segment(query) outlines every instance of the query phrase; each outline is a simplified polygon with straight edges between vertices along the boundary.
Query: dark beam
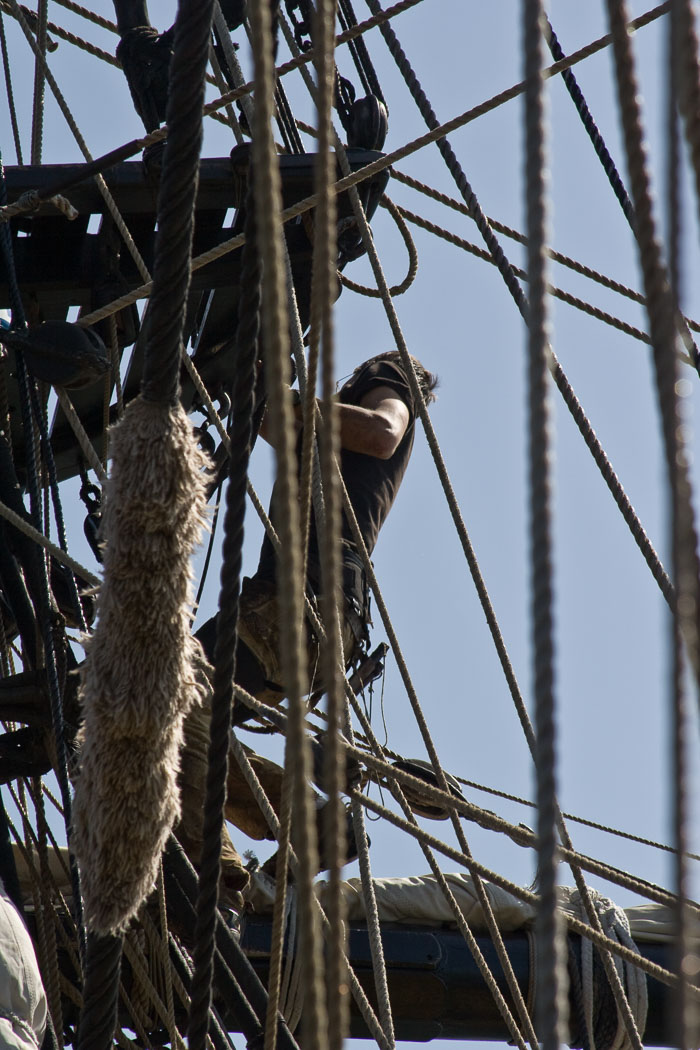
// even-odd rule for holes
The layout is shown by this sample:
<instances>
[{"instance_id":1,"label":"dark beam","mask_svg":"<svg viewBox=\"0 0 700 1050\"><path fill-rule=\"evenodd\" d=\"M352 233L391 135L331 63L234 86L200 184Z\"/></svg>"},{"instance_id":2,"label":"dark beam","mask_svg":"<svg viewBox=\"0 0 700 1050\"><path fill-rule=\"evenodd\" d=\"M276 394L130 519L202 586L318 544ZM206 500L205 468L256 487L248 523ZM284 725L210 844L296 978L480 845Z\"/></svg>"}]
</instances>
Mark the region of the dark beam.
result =
<instances>
[{"instance_id":1,"label":"dark beam","mask_svg":"<svg viewBox=\"0 0 700 1050\"><path fill-rule=\"evenodd\" d=\"M508 1042L510 1035L464 939L457 930L421 926L383 925L382 937L388 972L389 991L397 1039L423 1041L434 1039L473 1040ZM648 976L649 1009L644 1041L646 1046L673 1046L672 990ZM271 923L267 919L253 916L246 918L240 942L265 983L269 959ZM366 926L354 923L349 930L348 954L351 964L371 1003L376 1006L369 941ZM530 995L530 945L526 932L504 933L504 941L519 985L527 1003ZM514 1006L490 937L478 936L478 944L512 1011ZM672 946L642 942L637 946L644 957L668 969L671 963ZM369 1039L369 1033L353 1002L351 1017L351 1036ZM582 1047L583 1033L578 1029L572 1008L572 1046ZM580 938L572 936L570 941L574 954L580 956Z\"/></svg>"}]
</instances>

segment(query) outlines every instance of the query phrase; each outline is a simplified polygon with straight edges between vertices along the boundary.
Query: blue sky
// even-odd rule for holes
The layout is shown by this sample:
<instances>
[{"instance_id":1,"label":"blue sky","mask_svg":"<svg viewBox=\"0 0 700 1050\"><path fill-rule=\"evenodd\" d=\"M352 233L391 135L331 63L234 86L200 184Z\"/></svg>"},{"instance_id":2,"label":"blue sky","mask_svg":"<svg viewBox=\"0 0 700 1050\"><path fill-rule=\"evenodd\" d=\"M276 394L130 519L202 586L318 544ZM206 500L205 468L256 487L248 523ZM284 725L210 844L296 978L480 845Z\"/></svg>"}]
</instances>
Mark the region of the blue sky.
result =
<instances>
[{"instance_id":1,"label":"blue sky","mask_svg":"<svg viewBox=\"0 0 700 1050\"><path fill-rule=\"evenodd\" d=\"M560 396L554 392L556 678L559 794L562 809L663 842L670 842L668 617L664 602ZM496 269L421 230L413 230L420 260L417 281L395 304L409 350L440 376L439 399L430 413L525 701L531 707L532 689L527 520L525 328ZM534 770L423 435L419 435L406 480L374 554L376 572L444 767L454 774L531 799ZM649 347L561 302L552 301L552 344L657 551L668 565L665 477ZM426 0L395 21L395 29L440 120L444 122L522 79L519 6L511 0ZM642 284L632 235L561 80L550 80L552 246L636 290ZM486 214L521 231L524 226L522 99L516 99L466 126L449 139ZM95 156L141 133L120 73L62 43L50 62ZM662 19L634 35L659 215L664 215L664 24ZM342 378L360 361L392 345L382 304L345 290L336 307L337 375ZM626 175L610 53L607 49L574 68L583 92L625 181ZM668 886L671 869L666 854L572 824L575 847ZM422 134L425 127L377 32L367 41L390 107L388 150ZM426 758L395 664L390 658L382 697L390 747L407 756ZM607 32L605 7L598 3L555 5L549 14L562 46L568 53ZM380 876L422 873L427 866L417 846L389 827L371 825L373 872ZM495 834L465 827L475 858L525 885L533 879L534 857ZM641 307L553 263L551 282L644 329ZM388 193L397 202L482 246L473 222L392 181ZM684 311L699 319L697 206L686 191L684 234ZM459 194L434 145L400 163L399 169L455 197ZM390 285L405 274L405 251L390 218L380 211L372 226ZM76 160L79 154L53 104L47 106L44 158L48 162ZM7 33L18 56L13 68L24 130L30 127L31 76L18 32L8 19ZM467 788L466 796L516 822L534 823L533 812ZM74 550L96 570L82 539L82 511L74 488L66 487ZM272 458L259 442L252 467L254 484L265 498L273 478ZM224 156L233 144L225 129L208 122L205 152ZM247 521L246 570L254 571L262 530L251 514ZM314 119L301 82L294 75L285 82L298 116ZM217 608L217 558L202 600L202 621ZM0 143L6 165L14 161L8 117L0 115ZM162 29L171 23L173 4L153 2L150 17ZM84 30L82 22L52 4L52 19ZM621 904L634 903L630 893L591 881ZM91 26L84 34L112 51L115 39ZM507 256L519 266L524 260L520 246L502 237ZM364 259L346 271L356 280L372 282ZM689 739L692 763L698 763L696 718ZM698 376L685 369L692 386L691 409L698 404ZM374 730L384 739L377 692L374 703ZM92 8L112 18L112 4L99 0ZM386 637L375 616L374 645ZM695 812L694 849L700 844ZM633 2L633 16L646 8Z\"/></svg>"}]
</instances>

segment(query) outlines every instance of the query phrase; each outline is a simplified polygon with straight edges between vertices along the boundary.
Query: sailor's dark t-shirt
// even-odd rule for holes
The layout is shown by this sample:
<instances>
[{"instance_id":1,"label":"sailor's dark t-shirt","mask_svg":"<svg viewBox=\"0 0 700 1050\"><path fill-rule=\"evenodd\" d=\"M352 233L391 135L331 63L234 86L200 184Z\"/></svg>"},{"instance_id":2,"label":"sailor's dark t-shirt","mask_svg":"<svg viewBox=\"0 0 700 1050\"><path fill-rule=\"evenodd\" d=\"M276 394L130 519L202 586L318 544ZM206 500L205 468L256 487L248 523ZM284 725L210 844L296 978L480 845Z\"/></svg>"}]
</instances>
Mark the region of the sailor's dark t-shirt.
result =
<instances>
[{"instance_id":1,"label":"sailor's dark t-shirt","mask_svg":"<svg viewBox=\"0 0 700 1050\"><path fill-rule=\"evenodd\" d=\"M414 440L416 405L403 369L399 362L380 360L364 366L341 389L337 398L343 404L358 405L371 390L378 387L388 387L403 400L409 411L409 419L405 433L394 454L388 460L345 449L341 449L341 470L367 551L371 554L377 541L380 530L392 506L409 462ZM276 574L276 561L273 546L266 536L262 546L257 575L273 579ZM317 575L318 549L315 527L312 520L308 560L310 577ZM351 551L357 551L349 524L343 514L343 546ZM275 492L274 490L269 513L275 523Z\"/></svg>"}]
</instances>

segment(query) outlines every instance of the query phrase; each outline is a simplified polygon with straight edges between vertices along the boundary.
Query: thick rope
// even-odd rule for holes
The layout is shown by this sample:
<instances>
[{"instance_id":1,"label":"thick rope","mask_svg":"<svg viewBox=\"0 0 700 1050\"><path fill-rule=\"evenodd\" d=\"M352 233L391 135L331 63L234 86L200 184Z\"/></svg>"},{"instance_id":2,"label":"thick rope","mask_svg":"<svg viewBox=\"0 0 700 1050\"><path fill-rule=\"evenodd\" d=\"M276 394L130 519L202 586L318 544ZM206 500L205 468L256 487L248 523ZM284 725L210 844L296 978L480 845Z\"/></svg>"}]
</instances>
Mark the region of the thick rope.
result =
<instances>
[{"instance_id":1,"label":"thick rope","mask_svg":"<svg viewBox=\"0 0 700 1050\"><path fill-rule=\"evenodd\" d=\"M280 174L270 126L273 113L274 79L270 12L266 4L258 4L250 12L256 88L253 141L253 160L257 178L256 201L263 268L263 342L270 403L271 437L277 460L277 482L280 494L282 555L277 574L280 617L280 661L289 704L290 720L284 759L293 765L295 840L299 857L298 890L300 926L300 948L306 994L303 1042L311 1050L320 1050L327 1023L321 986L318 919L313 900L313 880L318 865L315 819L308 780L311 767L309 743L303 728L302 582L300 578L301 553L292 411L285 383L289 341L284 308L285 299L282 230L279 221L281 206Z\"/></svg>"},{"instance_id":2,"label":"thick rope","mask_svg":"<svg viewBox=\"0 0 700 1050\"><path fill-rule=\"evenodd\" d=\"M690 810L689 796L690 754L688 742L692 735L686 681L682 634L678 617L674 617L670 630L672 714L671 718L673 789L672 811L676 852L674 860L674 881L678 899L675 908L676 927L675 964L681 980L675 1003L676 1023L674 1033L680 1046L688 1045L695 1030L696 1011L687 994L688 976L687 960L693 948L692 921L688 900L691 889L691 875L687 857ZM682 294L684 270L681 262L683 253L681 188L680 123L678 107L683 77L677 73L682 52L681 34L688 29L688 11L679 3L673 3L667 34L668 56L667 104L668 108L666 174L669 275L673 295L677 301ZM693 582L687 571L683 541L678 525L678 475L671 473L671 510L673 529L673 559L680 604L693 600ZM684 421L683 438L676 441L675 456L679 467L688 467L682 444L689 445L689 414L681 395L683 387L672 375L677 401L674 408ZM686 49L692 51L692 42Z\"/></svg>"},{"instance_id":3,"label":"thick rope","mask_svg":"<svg viewBox=\"0 0 700 1050\"><path fill-rule=\"evenodd\" d=\"M530 294L527 316L529 509L531 624L536 743L535 760L537 813L539 902L535 926L537 965L535 1020L543 1050L557 1050L567 1029L567 985L561 926L557 912L556 801L556 758L553 546L551 452L552 426L548 370L549 320L547 293L547 247L548 223L546 190L547 142L547 111L541 70L543 65L541 26L544 16L541 0L524 0L522 11L526 89L525 97L527 265Z\"/></svg>"},{"instance_id":4,"label":"thick rope","mask_svg":"<svg viewBox=\"0 0 700 1050\"><path fill-rule=\"evenodd\" d=\"M154 272L158 275L151 297L148 320L148 344L144 362L141 392L145 400L174 404L179 396L179 367L184 319L184 309L190 282L190 262L199 162L202 139L202 110L204 102L204 77L208 56L213 0L191 6L187 0L181 0L174 37L166 119L169 128L158 195L158 231L156 239Z\"/></svg>"},{"instance_id":5,"label":"thick rope","mask_svg":"<svg viewBox=\"0 0 700 1050\"><path fill-rule=\"evenodd\" d=\"M329 925L325 986L328 1015L327 1047L331 1050L341 1050L349 1025L349 1003L346 967L344 963L345 931L341 889L343 868L346 858L345 812L341 797L345 782L345 752L339 743L345 702L339 673L343 658L340 618L342 605L340 541L341 527L341 504L336 465L340 447L340 428L335 390L333 306L335 301L337 244L336 239L337 206L332 187L335 177L335 157L333 153L331 128L335 65L333 58L333 40L337 0L318 0L314 34L319 147L315 175L319 203L314 220L314 262L312 284L312 307L317 323L312 326L312 339L320 345L321 379L323 416L320 432L320 463L324 504L324 526L319 535L321 582L321 608L326 635L321 655L322 681L327 694L328 729L324 758L324 787L329 800L325 808L325 837L329 860L327 910ZM306 395L313 392L310 383Z\"/></svg>"},{"instance_id":6,"label":"thick rope","mask_svg":"<svg viewBox=\"0 0 700 1050\"><path fill-rule=\"evenodd\" d=\"M378 918L369 868L369 861L366 851L366 840L363 826L359 825L356 829L356 833L360 846L360 857L363 886L365 890L368 903L368 919L370 931L370 942L373 947L373 956L378 964L375 974L375 979L379 979L378 994L382 996L381 987L385 980L385 974L380 939ZM499 948L512 991L521 1011L526 1025L529 1025L529 1019L518 987L508 961L506 953L501 941L495 921L491 915L493 935ZM475 956L481 967L486 981L490 984L497 1002L509 1027L518 1041L517 1027L514 1023L499 991L496 986L474 940L473 944L476 951ZM372 241L366 225L366 220L362 211L358 207L357 212L359 222L364 232L366 247ZM490 914L490 906L482 887L478 887L486 915ZM350 520L355 518L346 495L346 512ZM361 549L364 546L355 522L355 537ZM346 730L350 738L352 738L352 730L348 722ZM531 1040L535 1042L535 1037L530 1026ZM363 720L362 712L356 708L359 718ZM349 690L349 686L345 686L354 702L354 697ZM374 262L373 248L370 254ZM367 726L367 732L371 733L371 727ZM406 812L410 814L408 808L404 802ZM388 1004L388 999L384 990L384 997ZM458 835L461 835L461 828L458 828ZM464 935L470 937L469 930ZM464 848L468 850L465 841ZM430 863L434 866L434 862Z\"/></svg>"},{"instance_id":7,"label":"thick rope","mask_svg":"<svg viewBox=\"0 0 700 1050\"><path fill-rule=\"evenodd\" d=\"M100 602L100 617L85 669L83 688L86 715L85 736L78 787L81 794L80 820L84 865L92 888L91 918L94 928L112 930L122 928L154 880L158 856L178 809L175 779L176 759L184 715L199 691L193 664L197 654L189 633L190 555L202 522L204 460L194 442L189 424L169 391L157 404L143 397L133 402L114 434L113 476L105 509L105 579ZM196 178L197 157L193 158L193 141L198 151L201 134L201 103L209 33L206 11L199 5L182 3L177 20L169 102L175 114L166 154L166 167L188 165L191 182ZM132 637L134 655L144 642L141 615L157 617L148 634L149 655L141 667L154 676L153 689L131 677L131 667L122 664L116 672L110 624L124 636L140 628L140 639ZM172 342L163 349L164 336L155 323L149 334L158 348L145 356L144 394L154 379L153 357L161 367L167 351L178 362L185 299L170 301ZM156 300L172 274L171 266L188 267L192 206L179 257L156 267ZM113 811L100 822L89 817L91 786L107 786L114 775L119 778L119 788L100 792ZM134 764L147 763L151 774L129 804L143 810L127 830L129 807L116 801L135 789ZM105 869L98 866L93 846L97 838L101 862L113 851L120 854L108 890L98 888ZM162 246L181 217L159 207L159 234ZM173 366L170 384L178 389L178 370ZM108 693L119 682L119 704ZM178 183L164 171L162 183ZM109 759L102 762L99 751L108 749ZM128 572L120 571L120 558L129 566ZM137 842L140 834L149 838L148 845ZM179 110L184 94L191 104ZM124 864L125 842L131 855ZM155 641L164 629L169 638ZM133 593L138 577L139 598Z\"/></svg>"},{"instance_id":8,"label":"thick rope","mask_svg":"<svg viewBox=\"0 0 700 1050\"><path fill-rule=\"evenodd\" d=\"M242 560L246 483L251 448L260 300L260 269L256 247L255 211L250 200L247 215L247 241L242 262L240 312L236 336L239 351L236 370L228 478L217 624L204 821L194 949L194 974L191 993L192 1004L188 1024L188 1041L193 1050L203 1047L207 1035L213 968L217 898L221 867L220 863L228 762L228 737L231 721L233 680L235 675L236 632Z\"/></svg>"},{"instance_id":9,"label":"thick rope","mask_svg":"<svg viewBox=\"0 0 700 1050\"><path fill-rule=\"evenodd\" d=\"M363 214L358 201L353 201L357 218L363 233L363 240L375 273L379 286L384 289L383 299L389 320L405 359L405 363L417 403L421 405L421 398L412 364L405 345L391 301L385 279ZM606 972L613 988L618 1006L626 1016L628 1025L631 1031L634 1032L634 1023L629 1012L629 1007L626 1001L616 973L612 967L610 960L606 960ZM598 931L599 929L599 920L592 903L589 898L585 884L576 868L572 868L580 894L586 903L590 921ZM519 704L516 702L531 750L534 748L534 738L527 714L521 700ZM421 415L436 461L439 462L435 452L436 444L427 412L424 405L421 409ZM366 570L375 590L381 609L381 604L372 568L367 557L365 562ZM445 777L440 768L439 762L430 741L429 750L433 764L440 777ZM407 670L403 665L402 672L410 696L415 695L410 685ZM568 836L560 818L560 831L568 845ZM390 628L385 608L381 612L388 632ZM352 509L346 499L346 512L352 520ZM356 530L356 540L361 549L364 548L360 536L359 540ZM423 729L424 720L420 713L419 723ZM577 406L578 404L573 396L573 390L570 394ZM427 734L427 725L423 734ZM555 379L558 371L555 369ZM394 631L389 631L391 637ZM429 742L429 733L426 738ZM463 178L461 170L459 174ZM421 711L418 706L417 711Z\"/></svg>"},{"instance_id":10,"label":"thick rope","mask_svg":"<svg viewBox=\"0 0 700 1050\"><path fill-rule=\"evenodd\" d=\"M488 245L503 264L503 275L524 317L528 315L528 304L495 238L488 228L488 224L464 175L455 158L448 165L470 209L479 213L480 221ZM384 305L403 357L414 394L420 405L420 396L415 375L372 241L359 210L357 214L363 233L363 239L379 285L385 289ZM607 460L561 368L550 349L549 355L554 364L552 368L555 379L598 462L609 467ZM428 101L390 27L385 26L382 31L389 39L391 48L418 103L425 120L430 126L436 119ZM604 965L619 1008L625 1016L630 1035L639 1043L627 1002L611 960L605 956ZM600 923L580 872L572 866L576 884L587 908L590 922L598 932ZM534 739L532 727L516 686L512 692L530 748L534 755ZM422 406L421 416L436 463L440 464L441 460L427 411ZM558 821L561 834L565 843L569 844L568 834L559 815ZM442 775L437 757L428 749L438 776ZM619 483L610 468L606 481ZM367 559L365 563L369 578L373 580L373 573ZM376 4L376 0L367 0L371 8ZM383 612L384 623L388 630L388 624ZM408 682L407 670L403 681ZM441 477L444 472L438 467Z\"/></svg>"},{"instance_id":11,"label":"thick rope","mask_svg":"<svg viewBox=\"0 0 700 1050\"><path fill-rule=\"evenodd\" d=\"M619 104L636 218L638 242L654 353L653 357L672 502L673 533L678 557L676 586L679 590L676 610L691 666L696 676L700 679L700 658L696 614L700 592L698 585L697 532L692 504L689 474L676 392L677 372L674 321L674 304L656 232L649 175L647 169L634 60L629 40L624 30L625 4L607 0L613 40Z\"/></svg>"},{"instance_id":12,"label":"thick rope","mask_svg":"<svg viewBox=\"0 0 700 1050\"><path fill-rule=\"evenodd\" d=\"M106 1050L113 1045L113 1035L116 1025L123 936L88 934L88 951L81 1012L77 1038L77 1050Z\"/></svg>"},{"instance_id":13,"label":"thick rope","mask_svg":"<svg viewBox=\"0 0 700 1050\"><path fill-rule=\"evenodd\" d=\"M684 123L685 135L689 146L695 183L696 207L700 216L700 65L698 35L693 5L691 0L674 0L672 7L672 16L677 24L678 55L677 56L678 100Z\"/></svg>"},{"instance_id":14,"label":"thick rope","mask_svg":"<svg viewBox=\"0 0 700 1050\"><path fill-rule=\"evenodd\" d=\"M374 980L383 1032L389 1044L394 1046L394 1030L388 988L388 981L371 870L368 843L363 814L360 808L353 804L352 811L354 831L357 846L362 886L366 901L368 932L373 968ZM333 140L343 173L347 175L349 168L344 149L334 131ZM312 98L316 98L316 90L310 79L307 70L301 69L302 76L306 83ZM343 728L352 741L352 728L348 711L346 709ZM295 48L296 44L284 20L283 27L290 47ZM334 470L347 506L347 494L336 466ZM351 189L351 199L356 210L359 205L356 191ZM307 402L311 400L309 391L307 389ZM365 228L365 236L371 237Z\"/></svg>"}]
</instances>

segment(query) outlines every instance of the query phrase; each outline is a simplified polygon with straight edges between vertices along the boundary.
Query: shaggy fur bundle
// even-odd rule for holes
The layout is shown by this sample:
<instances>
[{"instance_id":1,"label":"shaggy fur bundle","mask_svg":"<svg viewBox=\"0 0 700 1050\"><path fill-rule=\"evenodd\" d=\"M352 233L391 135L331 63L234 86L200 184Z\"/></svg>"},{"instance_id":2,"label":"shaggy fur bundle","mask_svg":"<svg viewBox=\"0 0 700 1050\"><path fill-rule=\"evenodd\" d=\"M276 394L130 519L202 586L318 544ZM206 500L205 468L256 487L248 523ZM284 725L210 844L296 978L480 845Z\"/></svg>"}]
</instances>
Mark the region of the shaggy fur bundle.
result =
<instances>
[{"instance_id":1,"label":"shaggy fur bundle","mask_svg":"<svg viewBox=\"0 0 700 1050\"><path fill-rule=\"evenodd\" d=\"M101 934L122 931L152 887L165 841L181 810L176 781L183 720L193 703L202 702L202 690L196 671L204 659L198 643L191 637L191 555L205 523L205 483L203 471L209 462L198 447L183 409L135 399L111 434L112 469L106 495L101 534L104 545L104 579L99 598L97 627L87 648L81 686L84 722L74 809L74 850L79 861L88 927Z\"/></svg>"}]
</instances>

